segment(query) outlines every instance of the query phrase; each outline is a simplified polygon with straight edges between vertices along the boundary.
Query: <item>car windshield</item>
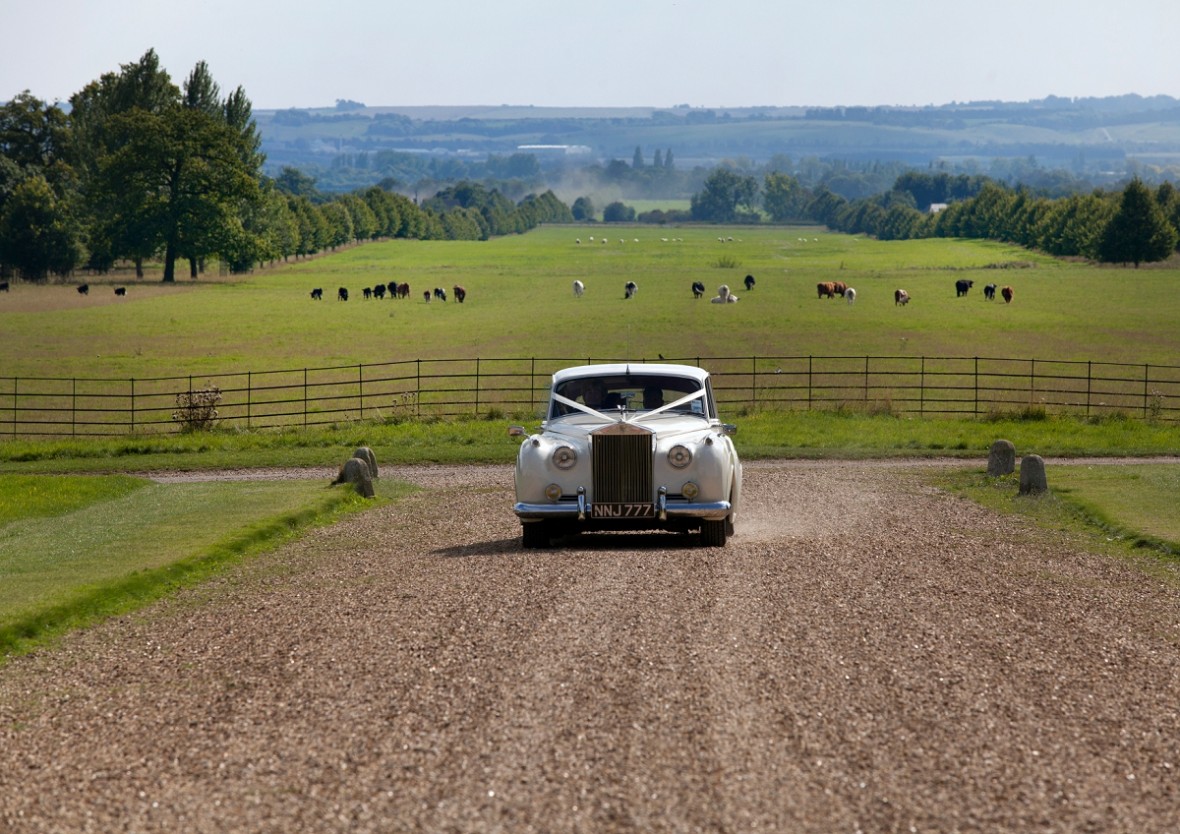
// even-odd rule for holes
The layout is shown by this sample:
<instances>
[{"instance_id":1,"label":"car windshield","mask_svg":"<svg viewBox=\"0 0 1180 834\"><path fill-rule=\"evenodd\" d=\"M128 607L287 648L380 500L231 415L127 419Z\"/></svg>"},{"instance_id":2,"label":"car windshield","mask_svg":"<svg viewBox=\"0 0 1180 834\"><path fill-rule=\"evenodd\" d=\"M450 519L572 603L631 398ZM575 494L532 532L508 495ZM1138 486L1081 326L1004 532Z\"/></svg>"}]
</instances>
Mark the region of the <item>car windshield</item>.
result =
<instances>
[{"instance_id":1,"label":"car windshield","mask_svg":"<svg viewBox=\"0 0 1180 834\"><path fill-rule=\"evenodd\" d=\"M571 378L557 385L551 403L550 418L586 412L577 405L605 413L624 411L633 412L652 411L705 414L705 405L702 386L697 380L691 378L639 375L631 375Z\"/></svg>"}]
</instances>

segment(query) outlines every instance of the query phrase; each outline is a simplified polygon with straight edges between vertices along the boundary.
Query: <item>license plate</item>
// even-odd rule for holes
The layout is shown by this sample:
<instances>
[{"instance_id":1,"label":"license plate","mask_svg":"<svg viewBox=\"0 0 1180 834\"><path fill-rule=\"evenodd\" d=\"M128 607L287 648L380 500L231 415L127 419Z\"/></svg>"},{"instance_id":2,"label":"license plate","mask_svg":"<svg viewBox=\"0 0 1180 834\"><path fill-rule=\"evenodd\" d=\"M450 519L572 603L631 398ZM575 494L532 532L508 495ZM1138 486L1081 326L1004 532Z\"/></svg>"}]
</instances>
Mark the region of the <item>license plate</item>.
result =
<instances>
[{"instance_id":1,"label":"license plate","mask_svg":"<svg viewBox=\"0 0 1180 834\"><path fill-rule=\"evenodd\" d=\"M655 508L652 503L596 503L592 505L591 518L604 519L651 518L655 517Z\"/></svg>"}]
</instances>

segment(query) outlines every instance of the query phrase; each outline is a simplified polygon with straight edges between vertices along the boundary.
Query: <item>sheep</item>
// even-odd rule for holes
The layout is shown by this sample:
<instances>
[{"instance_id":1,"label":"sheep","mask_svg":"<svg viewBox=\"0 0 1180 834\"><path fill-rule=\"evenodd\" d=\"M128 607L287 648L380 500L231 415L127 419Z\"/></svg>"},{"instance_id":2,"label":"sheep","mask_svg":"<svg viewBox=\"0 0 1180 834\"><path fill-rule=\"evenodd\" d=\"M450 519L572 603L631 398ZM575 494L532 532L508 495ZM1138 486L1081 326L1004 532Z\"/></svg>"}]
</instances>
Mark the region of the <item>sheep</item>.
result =
<instances>
[{"instance_id":1,"label":"sheep","mask_svg":"<svg viewBox=\"0 0 1180 834\"><path fill-rule=\"evenodd\" d=\"M581 298L583 294L585 289L584 283L580 280L574 280L573 285L573 292L575 297Z\"/></svg>"},{"instance_id":2,"label":"sheep","mask_svg":"<svg viewBox=\"0 0 1180 834\"><path fill-rule=\"evenodd\" d=\"M718 290L718 295L711 299L711 303L720 304L734 303L738 301L738 297L732 294L728 285L721 285Z\"/></svg>"},{"instance_id":3,"label":"sheep","mask_svg":"<svg viewBox=\"0 0 1180 834\"><path fill-rule=\"evenodd\" d=\"M853 287L848 287L845 291L845 296L846 302L850 304L854 303L856 299L856 291Z\"/></svg>"}]
</instances>

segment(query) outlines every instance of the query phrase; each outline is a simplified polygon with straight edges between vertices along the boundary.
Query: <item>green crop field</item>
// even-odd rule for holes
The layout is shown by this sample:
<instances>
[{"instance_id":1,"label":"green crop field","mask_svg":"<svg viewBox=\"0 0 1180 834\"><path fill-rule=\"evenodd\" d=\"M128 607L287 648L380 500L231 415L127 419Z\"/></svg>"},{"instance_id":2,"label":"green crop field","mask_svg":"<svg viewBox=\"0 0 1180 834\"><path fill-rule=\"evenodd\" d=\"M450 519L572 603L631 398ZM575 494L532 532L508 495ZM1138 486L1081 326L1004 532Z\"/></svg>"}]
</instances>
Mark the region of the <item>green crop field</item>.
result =
<instances>
[{"instance_id":1,"label":"green crop field","mask_svg":"<svg viewBox=\"0 0 1180 834\"><path fill-rule=\"evenodd\" d=\"M315 259L260 270L248 276L182 278L168 287L153 279L117 281L129 288L126 298L114 297L111 278L90 277L91 294L81 297L71 284L17 285L0 299L0 327L5 343L2 376L136 378L260 371L425 358L588 357L804 356L808 355L969 356L1166 364L1180 363L1180 270L1173 268L1103 268L1053 259L1012 246L980 241L944 240L885 242L807 229L619 226L546 227L528 234L480 242L397 241L373 243ZM702 280L710 297L723 282L734 288L742 301L725 307L692 298L690 283ZM393 281L410 283L412 294L406 300L363 300L362 288ZM856 304L817 297L815 284L840 279L858 290ZM469 292L466 304L425 302L421 291L460 284ZM985 302L982 289L987 282L1015 287L1014 303ZM976 282L969 295L957 299L953 283L962 277ZM905 288L913 300L905 307L894 306L893 291ZM636 298L623 301L623 284L632 279L640 286ZM577 300L570 290L575 278L586 283L586 295ZM758 280L752 293L741 287L747 273ZM334 299L342 285L352 294L347 304ZM309 299L312 287L324 287L324 301Z\"/></svg>"}]
</instances>

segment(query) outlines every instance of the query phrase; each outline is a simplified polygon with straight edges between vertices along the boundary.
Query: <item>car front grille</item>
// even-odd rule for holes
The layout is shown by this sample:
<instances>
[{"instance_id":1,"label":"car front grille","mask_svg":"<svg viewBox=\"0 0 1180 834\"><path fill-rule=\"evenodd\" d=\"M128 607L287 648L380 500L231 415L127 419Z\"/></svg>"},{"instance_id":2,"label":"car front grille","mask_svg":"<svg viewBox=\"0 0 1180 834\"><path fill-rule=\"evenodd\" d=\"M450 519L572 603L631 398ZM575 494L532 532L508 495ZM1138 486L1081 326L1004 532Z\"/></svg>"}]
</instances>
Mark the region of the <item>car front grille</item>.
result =
<instances>
[{"instance_id":1,"label":"car front grille","mask_svg":"<svg viewBox=\"0 0 1180 834\"><path fill-rule=\"evenodd\" d=\"M595 433L592 443L593 500L597 502L613 503L628 502L648 502L654 500L652 448L652 434L646 431L631 433Z\"/></svg>"}]
</instances>

